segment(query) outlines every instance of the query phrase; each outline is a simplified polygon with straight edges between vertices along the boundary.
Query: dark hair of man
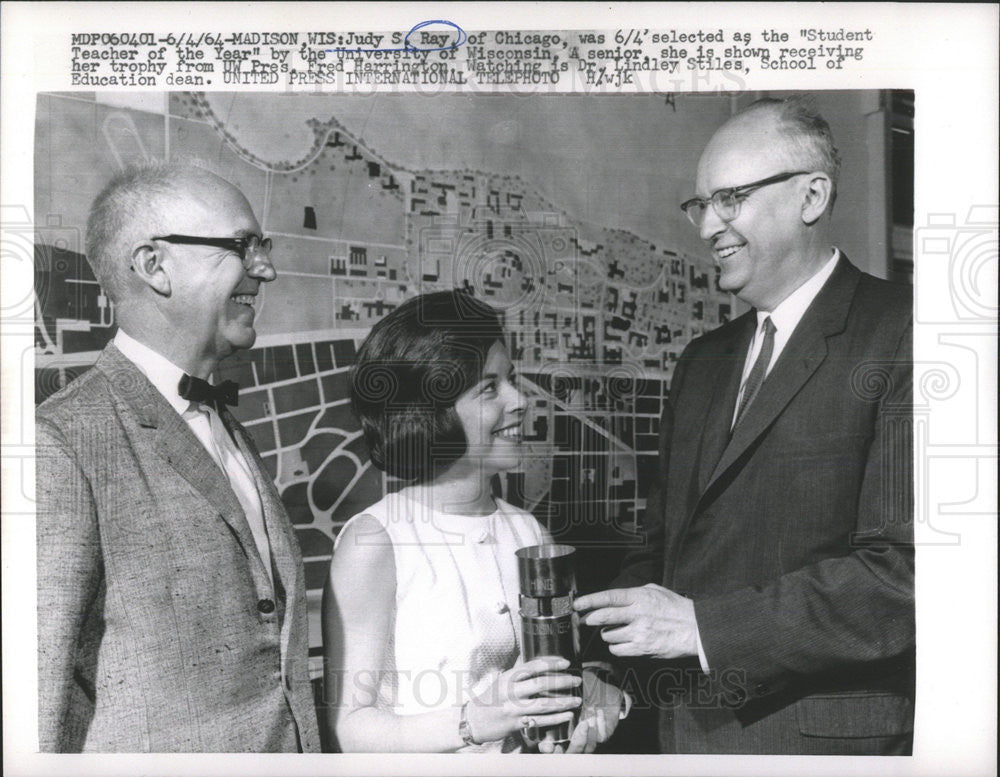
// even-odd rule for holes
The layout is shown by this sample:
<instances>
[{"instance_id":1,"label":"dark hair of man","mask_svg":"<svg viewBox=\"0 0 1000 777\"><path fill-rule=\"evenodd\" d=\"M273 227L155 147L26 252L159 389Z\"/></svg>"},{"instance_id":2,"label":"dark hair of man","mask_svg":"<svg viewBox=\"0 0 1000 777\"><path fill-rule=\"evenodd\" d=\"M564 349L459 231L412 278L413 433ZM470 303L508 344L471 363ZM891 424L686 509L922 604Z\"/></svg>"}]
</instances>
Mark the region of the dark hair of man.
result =
<instances>
[{"instance_id":1,"label":"dark hair of man","mask_svg":"<svg viewBox=\"0 0 1000 777\"><path fill-rule=\"evenodd\" d=\"M500 313L486 303L458 290L424 294L406 301L375 325L360 348L351 376L352 407L361 422L373 465L395 477L420 483L430 481L465 453L467 442L454 406L460 396L481 380L487 354L494 343L505 341Z\"/></svg>"}]
</instances>

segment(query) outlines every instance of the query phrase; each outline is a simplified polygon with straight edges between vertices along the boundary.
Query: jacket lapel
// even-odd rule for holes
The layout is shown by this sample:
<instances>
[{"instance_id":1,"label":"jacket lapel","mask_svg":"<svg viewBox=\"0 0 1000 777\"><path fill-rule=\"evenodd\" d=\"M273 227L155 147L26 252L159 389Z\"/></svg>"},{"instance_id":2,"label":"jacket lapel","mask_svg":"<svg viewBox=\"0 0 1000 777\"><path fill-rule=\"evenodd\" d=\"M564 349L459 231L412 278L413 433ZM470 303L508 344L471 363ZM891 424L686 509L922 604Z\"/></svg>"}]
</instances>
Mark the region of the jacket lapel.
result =
<instances>
[{"instance_id":1,"label":"jacket lapel","mask_svg":"<svg viewBox=\"0 0 1000 777\"><path fill-rule=\"evenodd\" d=\"M151 447L183 478L208 501L230 527L248 555L257 555L256 547L242 508L231 487L227 478L182 418L136 366L112 344L107 346L95 366L104 373L115 396L128 405L137 418L140 425L151 432Z\"/></svg>"},{"instance_id":2,"label":"jacket lapel","mask_svg":"<svg viewBox=\"0 0 1000 777\"><path fill-rule=\"evenodd\" d=\"M713 375L712 397L700 446L698 474L699 493L703 493L729 441L729 433L742 373L742 367L756 324L756 313L751 310L734 330L734 335L727 344L723 345L718 354L718 368Z\"/></svg>"},{"instance_id":3,"label":"jacket lapel","mask_svg":"<svg viewBox=\"0 0 1000 777\"><path fill-rule=\"evenodd\" d=\"M828 352L826 338L843 331L860 273L843 255L831 278L814 300L799 323L772 370L765 380L757 397L746 410L741 422L735 429L714 471L702 490L702 496L724 474L771 425L825 360ZM731 406L727 424L731 421L733 408Z\"/></svg>"},{"instance_id":4,"label":"jacket lapel","mask_svg":"<svg viewBox=\"0 0 1000 777\"><path fill-rule=\"evenodd\" d=\"M292 544L295 539L282 502L252 439L242 425L237 422L228 409L223 409L220 415L227 429L231 432L249 467L260 495L272 558L266 562L271 563L274 571L276 592L283 589L286 602L292 603L298 594L298 554ZM289 630L287 626L292 619L286 617L282 630L283 651L287 649Z\"/></svg>"}]
</instances>

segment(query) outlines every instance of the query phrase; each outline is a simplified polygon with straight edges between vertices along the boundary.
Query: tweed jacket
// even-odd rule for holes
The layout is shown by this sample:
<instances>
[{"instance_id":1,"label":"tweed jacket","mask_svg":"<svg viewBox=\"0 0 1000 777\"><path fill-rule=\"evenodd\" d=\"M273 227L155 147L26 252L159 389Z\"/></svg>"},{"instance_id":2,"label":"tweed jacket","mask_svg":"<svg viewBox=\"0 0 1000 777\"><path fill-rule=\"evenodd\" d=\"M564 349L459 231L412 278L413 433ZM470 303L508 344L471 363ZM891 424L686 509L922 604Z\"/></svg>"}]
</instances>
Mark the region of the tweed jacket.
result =
<instances>
[{"instance_id":1,"label":"tweed jacket","mask_svg":"<svg viewBox=\"0 0 1000 777\"><path fill-rule=\"evenodd\" d=\"M42 404L36 413L39 727L40 750L60 752L318 752L319 740L307 663L307 621L302 563L294 532L251 438L226 410L220 415L248 462L261 497L275 577L273 587L240 505L224 474L179 415L130 360L109 343L93 368Z\"/></svg>"},{"instance_id":2,"label":"tweed jacket","mask_svg":"<svg viewBox=\"0 0 1000 777\"><path fill-rule=\"evenodd\" d=\"M807 311L739 424L730 432L744 361L757 320L754 310L690 343L677 365L661 427L659 468L643 522L649 542L627 558L616 587L658 583L693 599L700 636L711 672L706 677L696 661L659 665L660 746L667 752L872 754L907 752L912 745L914 630L912 462L912 290L862 274L844 256Z\"/></svg>"}]
</instances>

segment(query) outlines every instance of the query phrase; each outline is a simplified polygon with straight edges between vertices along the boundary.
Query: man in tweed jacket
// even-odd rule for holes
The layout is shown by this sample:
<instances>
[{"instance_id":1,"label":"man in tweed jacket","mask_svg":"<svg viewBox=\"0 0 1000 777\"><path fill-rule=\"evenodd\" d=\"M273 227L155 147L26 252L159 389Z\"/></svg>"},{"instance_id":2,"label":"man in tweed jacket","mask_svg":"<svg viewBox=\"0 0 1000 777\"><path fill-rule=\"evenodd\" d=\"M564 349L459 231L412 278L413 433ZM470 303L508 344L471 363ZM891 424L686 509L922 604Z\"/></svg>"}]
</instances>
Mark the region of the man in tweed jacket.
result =
<instances>
[{"instance_id":1,"label":"man in tweed jacket","mask_svg":"<svg viewBox=\"0 0 1000 777\"><path fill-rule=\"evenodd\" d=\"M310 752L320 748L307 664L307 631L303 573L294 531L250 437L226 409L225 398L206 383L223 356L254 344L254 302L261 283L275 279L269 248L247 199L228 182L196 167L153 166L127 172L114 180L95 201L88 224L87 257L116 308L119 331L92 369L41 405L37 412L39 749L50 752Z\"/></svg>"}]
</instances>

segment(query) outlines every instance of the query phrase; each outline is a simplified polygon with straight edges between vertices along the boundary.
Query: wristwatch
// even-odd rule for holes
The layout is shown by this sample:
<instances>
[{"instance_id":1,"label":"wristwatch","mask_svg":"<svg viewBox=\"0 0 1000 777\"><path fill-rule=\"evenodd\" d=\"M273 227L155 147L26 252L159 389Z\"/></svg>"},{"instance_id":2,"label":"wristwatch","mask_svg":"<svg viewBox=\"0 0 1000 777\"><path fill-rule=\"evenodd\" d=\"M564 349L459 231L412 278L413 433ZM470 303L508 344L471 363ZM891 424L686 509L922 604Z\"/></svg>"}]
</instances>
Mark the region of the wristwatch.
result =
<instances>
[{"instance_id":1,"label":"wristwatch","mask_svg":"<svg viewBox=\"0 0 1000 777\"><path fill-rule=\"evenodd\" d=\"M470 727L467 712L469 702L467 700L461 707L458 731L460 737L465 745L474 745L481 744L475 741Z\"/></svg>"}]
</instances>

